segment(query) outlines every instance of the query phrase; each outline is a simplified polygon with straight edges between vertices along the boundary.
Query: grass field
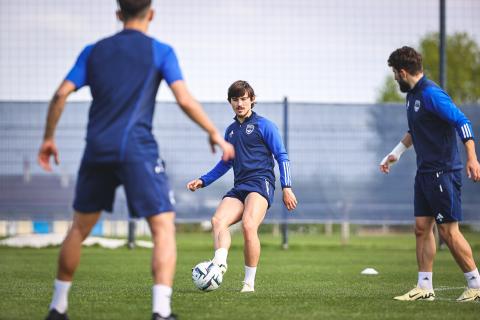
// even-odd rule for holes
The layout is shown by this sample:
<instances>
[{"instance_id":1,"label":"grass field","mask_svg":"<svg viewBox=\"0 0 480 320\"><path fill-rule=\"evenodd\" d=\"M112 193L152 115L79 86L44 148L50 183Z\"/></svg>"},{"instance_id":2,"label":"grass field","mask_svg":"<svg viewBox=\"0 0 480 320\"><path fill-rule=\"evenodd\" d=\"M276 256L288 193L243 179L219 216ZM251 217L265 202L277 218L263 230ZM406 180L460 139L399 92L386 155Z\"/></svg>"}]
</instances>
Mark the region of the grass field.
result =
<instances>
[{"instance_id":1,"label":"grass field","mask_svg":"<svg viewBox=\"0 0 480 320\"><path fill-rule=\"evenodd\" d=\"M465 284L464 277L446 249L437 253L434 277L437 299L433 302L400 302L392 300L393 296L407 292L416 282L415 244L412 234L353 237L348 245L340 246L338 236L329 237L321 235L290 234L290 250L282 250L279 245L280 239L269 234L263 234L261 238L263 245L260 265L257 273L256 292L252 294L239 294L243 277L243 248L241 234L234 234L232 248L229 255L229 270L220 289L209 293L199 292L191 282L191 267L197 262L211 258L212 254L210 235L205 233L180 233L177 238L179 258L173 300L173 310L183 319L458 319L480 319L480 303L457 303L453 300L462 293ZM69 315L73 319L149 319L151 312L151 280L149 271L150 249L123 249L111 250L94 247L84 249L81 266L78 270L70 296ZM58 248L36 249L16 249L0 247L0 319L41 319L45 316L51 296ZM467 238L472 244L477 261L480 261L480 234L466 233ZM359 273L366 267L374 267L381 273L377 276L364 276Z\"/></svg>"}]
</instances>

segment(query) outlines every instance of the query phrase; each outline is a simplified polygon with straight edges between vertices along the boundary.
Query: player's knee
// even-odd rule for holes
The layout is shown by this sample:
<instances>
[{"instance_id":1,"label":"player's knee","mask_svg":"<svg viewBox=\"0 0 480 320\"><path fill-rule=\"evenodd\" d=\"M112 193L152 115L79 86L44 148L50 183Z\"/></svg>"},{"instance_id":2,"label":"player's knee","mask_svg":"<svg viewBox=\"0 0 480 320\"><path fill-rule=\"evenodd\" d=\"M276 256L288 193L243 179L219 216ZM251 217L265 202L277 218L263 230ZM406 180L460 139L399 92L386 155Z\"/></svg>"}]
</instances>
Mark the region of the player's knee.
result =
<instances>
[{"instance_id":1,"label":"player's knee","mask_svg":"<svg viewBox=\"0 0 480 320\"><path fill-rule=\"evenodd\" d=\"M243 219L242 222L242 229L245 236L255 236L257 235L258 225L250 219Z\"/></svg>"},{"instance_id":2,"label":"player's knee","mask_svg":"<svg viewBox=\"0 0 480 320\"><path fill-rule=\"evenodd\" d=\"M90 233L93 226L77 223L74 222L72 225L70 232L75 233L79 235L84 239L86 239Z\"/></svg>"},{"instance_id":3,"label":"player's knee","mask_svg":"<svg viewBox=\"0 0 480 320\"><path fill-rule=\"evenodd\" d=\"M431 229L426 227L427 226L419 225L415 225L415 236L418 237L426 237L431 231Z\"/></svg>"},{"instance_id":4,"label":"player's knee","mask_svg":"<svg viewBox=\"0 0 480 320\"><path fill-rule=\"evenodd\" d=\"M175 234L175 225L173 221L169 221L165 220L167 221L158 221L155 223L151 224L151 229L152 237L155 239L160 237L171 236Z\"/></svg>"},{"instance_id":5,"label":"player's knee","mask_svg":"<svg viewBox=\"0 0 480 320\"><path fill-rule=\"evenodd\" d=\"M223 219L216 216L213 216L211 220L212 227L214 230L218 230L227 227Z\"/></svg>"}]
</instances>

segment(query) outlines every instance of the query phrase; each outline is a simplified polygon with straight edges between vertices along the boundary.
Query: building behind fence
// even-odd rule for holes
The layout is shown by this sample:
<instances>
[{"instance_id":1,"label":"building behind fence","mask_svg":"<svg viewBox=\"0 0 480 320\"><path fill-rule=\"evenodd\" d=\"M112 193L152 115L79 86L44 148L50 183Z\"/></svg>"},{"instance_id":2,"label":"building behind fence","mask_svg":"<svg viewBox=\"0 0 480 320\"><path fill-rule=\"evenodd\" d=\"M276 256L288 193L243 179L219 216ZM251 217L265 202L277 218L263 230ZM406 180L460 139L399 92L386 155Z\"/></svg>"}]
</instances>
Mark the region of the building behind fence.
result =
<instances>
[{"instance_id":1,"label":"building behind fence","mask_svg":"<svg viewBox=\"0 0 480 320\"><path fill-rule=\"evenodd\" d=\"M361 224L370 223L376 224L411 223L413 219L413 184L415 172L415 154L410 149L388 175L380 174L378 167L379 162L401 138L407 129L404 105L370 105L289 103L288 122L288 141L292 170L293 187L300 203L294 213L284 215L280 186L277 180L275 201L266 218L267 222L282 222L286 216L288 222L315 223L348 221ZM0 102L0 109L0 221L36 221L35 230L54 231L54 221L68 221L71 217L76 173L82 156L89 103L80 102L68 103L56 134L61 163L53 173L44 173L35 161L41 140L47 107L47 102ZM220 154L210 154L206 135L189 120L174 103L158 103L154 121L154 132L175 193L178 222L196 222L209 220L222 196L233 185L233 175L231 171L209 187L193 193L185 188L186 183L211 169L219 159ZM462 194L464 218L468 223L480 223L480 185L472 183L464 175L464 185ZM232 121L233 114L228 103L204 103L205 109L219 128L226 128ZM275 122L282 133L285 120L282 103L260 103L253 110ZM113 215L103 215L107 221L125 221L128 216L125 196L120 187L117 193ZM475 132L480 133L480 106L462 106L463 110L473 123ZM0 229L13 229L4 222ZM29 229L28 225L16 229ZM108 228L118 228L112 224Z\"/></svg>"}]
</instances>

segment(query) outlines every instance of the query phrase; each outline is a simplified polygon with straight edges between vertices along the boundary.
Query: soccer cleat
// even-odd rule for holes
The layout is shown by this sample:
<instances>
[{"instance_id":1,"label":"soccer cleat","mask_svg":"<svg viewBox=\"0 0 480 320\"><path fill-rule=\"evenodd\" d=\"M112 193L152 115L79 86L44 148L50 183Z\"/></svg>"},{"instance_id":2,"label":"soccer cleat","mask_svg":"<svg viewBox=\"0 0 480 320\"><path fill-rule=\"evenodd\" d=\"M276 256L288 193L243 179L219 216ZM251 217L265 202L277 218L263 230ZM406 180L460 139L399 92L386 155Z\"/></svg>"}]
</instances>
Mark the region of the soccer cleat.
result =
<instances>
[{"instance_id":1,"label":"soccer cleat","mask_svg":"<svg viewBox=\"0 0 480 320\"><path fill-rule=\"evenodd\" d=\"M429 301L433 301L435 298L435 294L433 290L434 289L423 289L417 286L405 294L403 295L394 297L395 300L404 301L416 301L420 300Z\"/></svg>"},{"instance_id":2,"label":"soccer cleat","mask_svg":"<svg viewBox=\"0 0 480 320\"><path fill-rule=\"evenodd\" d=\"M45 319L46 320L67 320L69 319L66 313L60 313L55 309L51 309L49 312L49 313Z\"/></svg>"},{"instance_id":3,"label":"soccer cleat","mask_svg":"<svg viewBox=\"0 0 480 320\"><path fill-rule=\"evenodd\" d=\"M475 301L479 301L480 303L480 289L471 288L467 288L462 294L459 298L456 299L456 301L461 302Z\"/></svg>"},{"instance_id":4,"label":"soccer cleat","mask_svg":"<svg viewBox=\"0 0 480 320\"><path fill-rule=\"evenodd\" d=\"M168 317L164 317L160 316L161 315L157 313L153 313L152 316L152 320L178 320L177 316L175 314L171 313Z\"/></svg>"},{"instance_id":5,"label":"soccer cleat","mask_svg":"<svg viewBox=\"0 0 480 320\"><path fill-rule=\"evenodd\" d=\"M245 282L243 282L243 286L240 292L243 293L254 292L254 286L252 286L249 284Z\"/></svg>"},{"instance_id":6,"label":"soccer cleat","mask_svg":"<svg viewBox=\"0 0 480 320\"><path fill-rule=\"evenodd\" d=\"M216 266L218 266L222 274L222 276L225 274L228 268L227 264L219 264Z\"/></svg>"}]
</instances>

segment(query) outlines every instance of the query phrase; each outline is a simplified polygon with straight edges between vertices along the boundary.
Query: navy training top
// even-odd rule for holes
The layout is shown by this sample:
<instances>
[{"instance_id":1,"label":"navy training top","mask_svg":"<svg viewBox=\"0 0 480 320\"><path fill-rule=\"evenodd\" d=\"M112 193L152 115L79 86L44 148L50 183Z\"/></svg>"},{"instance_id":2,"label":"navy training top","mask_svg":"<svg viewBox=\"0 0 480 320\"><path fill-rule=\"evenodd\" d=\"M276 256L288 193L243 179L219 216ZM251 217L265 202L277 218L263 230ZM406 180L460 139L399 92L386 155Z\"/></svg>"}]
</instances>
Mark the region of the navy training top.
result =
<instances>
[{"instance_id":1,"label":"navy training top","mask_svg":"<svg viewBox=\"0 0 480 320\"><path fill-rule=\"evenodd\" d=\"M453 102L446 92L424 75L408 93L406 99L406 104L409 132L412 137L413 143L417 156L417 170L424 173L433 172L459 170L463 167L457 145L456 132L464 143L469 140L474 138L473 130L470 122L457 106Z\"/></svg>"},{"instance_id":2,"label":"navy training top","mask_svg":"<svg viewBox=\"0 0 480 320\"><path fill-rule=\"evenodd\" d=\"M281 137L277 128L273 122L252 112L251 116L246 118L244 122L240 123L235 116L235 121L225 130L225 140L229 142L234 146L235 152L235 158L227 162L220 160L212 170L200 178L203 182L203 187L207 186L222 176L233 166L234 174L234 185L236 186L246 181L258 178L263 178L268 180L272 186L275 186L274 164L273 155L278 162L280 174L280 180L282 188L289 187L292 185L289 159Z\"/></svg>"},{"instance_id":3,"label":"navy training top","mask_svg":"<svg viewBox=\"0 0 480 320\"><path fill-rule=\"evenodd\" d=\"M84 48L66 79L74 83L76 90L86 85L90 87L93 100L90 107L84 156L84 160L94 162L109 162L116 161L137 162L157 159L159 155L157 144L152 133L152 123L156 96L161 80L165 79L169 85L178 80L182 80L182 74L174 51L171 47L152 38L139 31L131 29L124 29L123 31Z\"/></svg>"}]
</instances>

